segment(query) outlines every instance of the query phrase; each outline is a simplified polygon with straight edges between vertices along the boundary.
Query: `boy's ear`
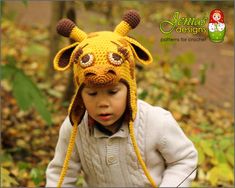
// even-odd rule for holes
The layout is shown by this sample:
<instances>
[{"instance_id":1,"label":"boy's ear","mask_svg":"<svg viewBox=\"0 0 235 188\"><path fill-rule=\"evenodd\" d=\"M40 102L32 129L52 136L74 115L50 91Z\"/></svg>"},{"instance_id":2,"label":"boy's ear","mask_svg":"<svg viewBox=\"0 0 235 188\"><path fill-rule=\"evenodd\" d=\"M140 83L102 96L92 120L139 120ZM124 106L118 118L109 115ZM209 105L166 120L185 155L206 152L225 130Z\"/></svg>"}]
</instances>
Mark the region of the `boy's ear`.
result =
<instances>
[{"instance_id":1,"label":"boy's ear","mask_svg":"<svg viewBox=\"0 0 235 188\"><path fill-rule=\"evenodd\" d=\"M75 43L73 43L73 44L66 47L60 50L56 55L53 62L54 66L55 69L59 71L63 71L70 67L71 63L72 64L71 60L70 56L71 57L73 51L79 43L77 42Z\"/></svg>"},{"instance_id":2,"label":"boy's ear","mask_svg":"<svg viewBox=\"0 0 235 188\"><path fill-rule=\"evenodd\" d=\"M129 37L125 37L125 38L129 43L133 52L134 55L137 60L141 63L145 65L149 65L148 64L152 63L153 59L149 51L140 44L140 43L133 39Z\"/></svg>"}]
</instances>

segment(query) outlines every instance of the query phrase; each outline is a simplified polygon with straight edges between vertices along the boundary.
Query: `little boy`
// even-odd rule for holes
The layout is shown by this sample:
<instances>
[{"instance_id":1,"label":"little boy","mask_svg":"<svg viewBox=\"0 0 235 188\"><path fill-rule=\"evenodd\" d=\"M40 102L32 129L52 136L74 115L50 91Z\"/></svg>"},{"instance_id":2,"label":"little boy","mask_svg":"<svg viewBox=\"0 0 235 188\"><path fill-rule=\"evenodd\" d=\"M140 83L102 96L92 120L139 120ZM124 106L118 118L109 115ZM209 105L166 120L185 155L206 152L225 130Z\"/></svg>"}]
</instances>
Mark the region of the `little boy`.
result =
<instances>
[{"instance_id":1,"label":"little boy","mask_svg":"<svg viewBox=\"0 0 235 188\"><path fill-rule=\"evenodd\" d=\"M76 86L76 91L68 111L68 115L61 127L54 158L47 167L47 187L66 187L75 186L78 174L82 169L86 183L90 187L145 187L149 186L172 187L182 186L187 188L195 176L195 171L197 164L197 152L191 141L187 138L174 119L171 113L159 107L154 107L136 98L135 59L144 65L152 62L152 57L148 50L135 40L127 36L128 32L139 24L140 18L136 11L131 10L125 14L122 21L118 24L113 32L104 31L87 34L78 28L74 23L67 19L60 21L57 27L58 32L64 36L69 37L75 41L72 45L64 48L58 52L54 60L54 68L63 71L73 64L74 79Z\"/></svg>"}]
</instances>

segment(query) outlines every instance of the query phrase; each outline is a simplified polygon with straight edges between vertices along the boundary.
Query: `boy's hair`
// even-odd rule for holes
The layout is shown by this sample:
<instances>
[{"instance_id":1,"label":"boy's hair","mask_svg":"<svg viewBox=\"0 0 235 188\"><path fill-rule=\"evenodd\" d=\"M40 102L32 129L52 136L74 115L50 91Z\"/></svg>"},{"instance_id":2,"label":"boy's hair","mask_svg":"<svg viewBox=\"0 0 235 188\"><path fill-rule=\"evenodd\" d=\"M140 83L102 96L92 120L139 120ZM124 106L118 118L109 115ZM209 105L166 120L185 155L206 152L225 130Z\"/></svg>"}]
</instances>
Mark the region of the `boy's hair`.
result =
<instances>
[{"instance_id":1,"label":"boy's hair","mask_svg":"<svg viewBox=\"0 0 235 188\"><path fill-rule=\"evenodd\" d=\"M116 27L113 32L109 31L92 32L88 34L81 30L69 19L63 19L58 23L57 28L58 33L66 37L73 39L74 43L60 50L56 55L54 59L54 67L56 70L63 71L73 65L74 77L74 82L76 86L76 90L68 110L68 114L73 128L67 153L63 167L58 185L59 187L61 186L68 167L68 163L71 155L74 144L78 126L83 118L86 110L81 96L81 91L84 85L85 84L94 87L101 87L111 85L121 81L127 86L128 94L127 107L125 116L128 122L129 126L130 135L136 155L147 177L153 186L156 186L152 178L151 178L138 148L134 133L133 123L135 119L137 110L137 95L135 71L135 60L136 60L145 65L152 63L152 57L148 50L143 47L139 42L127 36L128 32L139 24L140 20L139 14L135 10L130 10L124 14L123 19Z\"/></svg>"}]
</instances>

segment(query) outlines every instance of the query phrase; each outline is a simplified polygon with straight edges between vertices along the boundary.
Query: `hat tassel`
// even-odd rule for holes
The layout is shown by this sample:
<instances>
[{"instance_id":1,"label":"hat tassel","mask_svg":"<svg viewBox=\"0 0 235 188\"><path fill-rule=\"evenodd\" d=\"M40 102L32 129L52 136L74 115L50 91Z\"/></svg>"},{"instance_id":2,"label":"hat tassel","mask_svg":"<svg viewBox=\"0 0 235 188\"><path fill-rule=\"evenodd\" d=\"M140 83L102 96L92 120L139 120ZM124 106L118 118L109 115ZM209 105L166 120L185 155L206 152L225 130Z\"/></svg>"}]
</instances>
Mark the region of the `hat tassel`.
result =
<instances>
[{"instance_id":1,"label":"hat tassel","mask_svg":"<svg viewBox=\"0 0 235 188\"><path fill-rule=\"evenodd\" d=\"M69 163L69 159L70 160L74 145L75 145L75 140L77 133L78 127L75 123L73 126L73 127L69 142L68 148L64 162L62 170L60 176L57 187L59 188L61 187L64 180L65 175L66 175Z\"/></svg>"},{"instance_id":2,"label":"hat tassel","mask_svg":"<svg viewBox=\"0 0 235 188\"><path fill-rule=\"evenodd\" d=\"M133 121L130 121L129 124L130 135L134 149L135 152L138 160L140 164L141 165L144 172L147 178L153 187L157 187L157 185L155 183L148 170L145 163L142 158L138 147L134 133Z\"/></svg>"}]
</instances>

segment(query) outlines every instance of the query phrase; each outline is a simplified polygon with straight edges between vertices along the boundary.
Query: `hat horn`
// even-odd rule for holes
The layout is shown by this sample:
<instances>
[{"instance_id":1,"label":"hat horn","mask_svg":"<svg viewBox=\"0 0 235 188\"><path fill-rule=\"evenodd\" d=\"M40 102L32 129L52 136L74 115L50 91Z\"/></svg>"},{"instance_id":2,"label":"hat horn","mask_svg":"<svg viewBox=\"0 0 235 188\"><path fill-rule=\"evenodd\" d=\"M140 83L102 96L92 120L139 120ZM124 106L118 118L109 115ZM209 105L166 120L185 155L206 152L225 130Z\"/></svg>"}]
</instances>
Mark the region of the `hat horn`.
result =
<instances>
[{"instance_id":1,"label":"hat horn","mask_svg":"<svg viewBox=\"0 0 235 188\"><path fill-rule=\"evenodd\" d=\"M138 12L134 10L130 10L124 14L123 19L116 27L114 31L116 33L120 34L122 36L126 36L128 32L132 29L134 29L138 25L140 21L140 17L138 13L136 13Z\"/></svg>"},{"instance_id":2,"label":"hat horn","mask_svg":"<svg viewBox=\"0 0 235 188\"><path fill-rule=\"evenodd\" d=\"M74 22L69 19L62 19L58 22L57 27L57 32L61 35L65 37L68 37L78 42L80 42L84 40L87 36L87 34L83 31L78 28Z\"/></svg>"}]
</instances>

